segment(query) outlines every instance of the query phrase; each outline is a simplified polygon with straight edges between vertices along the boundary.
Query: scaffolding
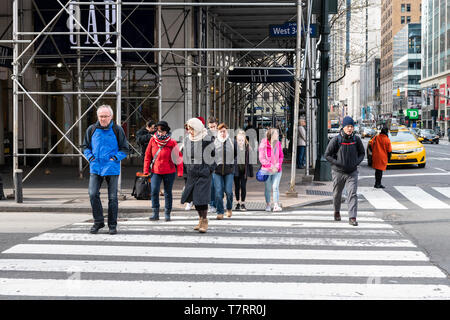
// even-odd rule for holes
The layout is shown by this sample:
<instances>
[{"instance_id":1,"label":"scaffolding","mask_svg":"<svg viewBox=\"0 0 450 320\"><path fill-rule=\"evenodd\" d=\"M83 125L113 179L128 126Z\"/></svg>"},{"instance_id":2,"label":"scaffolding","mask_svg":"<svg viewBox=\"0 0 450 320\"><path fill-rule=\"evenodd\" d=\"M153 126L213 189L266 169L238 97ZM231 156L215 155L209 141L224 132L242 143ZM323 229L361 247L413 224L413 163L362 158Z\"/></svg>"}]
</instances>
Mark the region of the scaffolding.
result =
<instances>
[{"instance_id":1,"label":"scaffolding","mask_svg":"<svg viewBox=\"0 0 450 320\"><path fill-rule=\"evenodd\" d=\"M12 76L13 86L13 171L16 202L21 202L22 184L48 157L78 157L78 171L81 178L88 162L81 150L83 132L82 121L104 98L114 99L117 123L122 121L122 102L127 103L126 123L135 113L140 117L139 105L130 104L131 99L140 100L140 105L150 99L157 100L158 119L164 119L178 103L184 103L184 121L193 116L213 116L235 128L242 126L244 111L251 102L247 101L247 92L252 91L260 94L269 84L262 84L257 90L254 84L231 83L227 82L227 72L236 68L284 69L294 75L295 88L288 83L270 84L273 90L285 99L294 98L292 141L297 141L297 130L302 82L315 76L311 72L316 58L312 56L310 31L312 0L276 2L271 1L239 2L159 2L107 0L93 1L55 0L59 6L57 12L49 22L44 21L39 6L32 0L32 5L44 25L42 30L30 32L20 29L19 16L21 0L13 0L13 37L11 41L13 48ZM269 36L257 39L242 34L231 25L221 20L220 10L241 10L252 8L270 11L282 7L292 13L287 21L295 21L306 33L297 32L294 48L292 40L288 44L263 47ZM25 72L32 64L46 39L50 39L57 51L61 62L57 67L66 70L73 84L72 90L50 91L29 91L21 80ZM19 97L28 98L62 137L54 144L49 143L48 153L27 154L24 141L23 153L19 153ZM133 47L130 41L124 37L122 26L125 21L131 22L130 16L137 10L144 7L156 9L156 44L147 39L147 47ZM122 62L122 54L131 52L139 56L139 62L131 67L145 67L154 85L145 97L123 96L124 80L130 80L130 72L125 73ZM59 127L39 101L39 97L52 95L77 96L77 118L65 131ZM100 68L111 71L111 81L100 90L88 90L83 84L88 74L96 82L92 72L94 57L100 54L107 58L107 63L103 62ZM104 18L110 21L109 29L104 32L91 31L82 24L80 11L84 8L95 9L99 6L105 8ZM76 44L69 47L75 53L70 57L76 57L76 64L67 62L53 37L61 35L75 37ZM163 100L164 82L172 78L177 80L181 93L178 98ZM27 158L32 156L41 157L39 161L23 179L19 167L19 157ZM302 102L306 107L308 126L313 123L312 86L307 80L307 100ZM54 24L65 14L72 30L68 32L53 31ZM292 148L292 161L290 193L296 196L295 187L296 148ZM64 141L70 145L76 153L55 154L51 152ZM178 14L171 25L167 26L162 10ZM175 47L182 30L184 34L184 47ZM81 36L87 37L93 45L87 46L81 44ZM148 63L146 56L156 53L156 63ZM192 34L197 38L196 47L192 46L189 38ZM77 142L70 140L70 134L77 129ZM169 30L179 24L174 36L170 37ZM308 129L308 146L309 151L312 130ZM103 44L98 39L98 35L104 35L106 40ZM82 57L90 55L91 59L83 64ZM119 176L119 195L122 195L121 177ZM286 63L295 61L295 67L287 67ZM311 152L307 152L307 164L310 163ZM302 53L302 39L307 46ZM128 8L128 15L124 15L123 7ZM83 111L83 100L89 103ZM131 145L136 155L140 155L139 151ZM191 24L187 23L188 17L194 18ZM167 42L168 46L163 47L163 41ZM306 15L306 24L302 18Z\"/></svg>"}]
</instances>

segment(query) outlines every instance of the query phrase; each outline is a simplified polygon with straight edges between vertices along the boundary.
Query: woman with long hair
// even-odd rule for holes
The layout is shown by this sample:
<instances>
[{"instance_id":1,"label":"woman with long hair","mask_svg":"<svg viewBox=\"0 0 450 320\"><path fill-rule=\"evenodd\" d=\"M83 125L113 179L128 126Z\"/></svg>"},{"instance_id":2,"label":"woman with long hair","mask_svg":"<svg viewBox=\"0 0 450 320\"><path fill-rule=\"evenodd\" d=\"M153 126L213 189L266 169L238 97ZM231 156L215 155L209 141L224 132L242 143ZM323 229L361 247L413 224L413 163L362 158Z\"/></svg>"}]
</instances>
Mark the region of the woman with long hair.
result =
<instances>
[{"instance_id":1,"label":"woman with long hair","mask_svg":"<svg viewBox=\"0 0 450 320\"><path fill-rule=\"evenodd\" d=\"M198 118L193 118L186 121L187 129L189 133L184 139L183 154L183 160L186 170L187 177L186 184L181 197L181 203L193 202L199 216L199 223L193 228L204 234L208 227L208 218L207 220L208 205L210 201L211 185L211 176L215 167L214 158L214 150L213 146L209 147L212 142L211 136L209 136L202 122Z\"/></svg>"},{"instance_id":2,"label":"woman with long hair","mask_svg":"<svg viewBox=\"0 0 450 320\"><path fill-rule=\"evenodd\" d=\"M245 202L246 197L246 193L247 177L253 177L253 167L249 160L251 148L247 139L245 131L239 130L236 135L235 146L236 155L235 159L234 176L235 193L237 204L235 210L246 211Z\"/></svg>"},{"instance_id":3,"label":"woman with long hair","mask_svg":"<svg viewBox=\"0 0 450 320\"><path fill-rule=\"evenodd\" d=\"M259 160L261 164L261 167L269 176L265 183L265 189L266 211L271 211L271 193L273 190L273 203L274 201L273 212L282 211L279 201L279 186L282 174L282 165L284 156L281 144L279 140L278 130L274 128L269 128L266 133L266 137L262 139L258 149L259 153Z\"/></svg>"}]
</instances>

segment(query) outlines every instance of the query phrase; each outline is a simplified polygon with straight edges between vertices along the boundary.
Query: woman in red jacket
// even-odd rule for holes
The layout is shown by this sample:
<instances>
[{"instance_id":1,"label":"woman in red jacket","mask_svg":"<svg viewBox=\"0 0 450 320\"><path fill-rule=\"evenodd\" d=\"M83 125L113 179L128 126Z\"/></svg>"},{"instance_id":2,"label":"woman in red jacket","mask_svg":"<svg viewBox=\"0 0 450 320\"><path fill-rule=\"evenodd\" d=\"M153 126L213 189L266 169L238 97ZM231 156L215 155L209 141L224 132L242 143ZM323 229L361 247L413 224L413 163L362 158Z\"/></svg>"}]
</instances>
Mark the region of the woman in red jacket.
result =
<instances>
[{"instance_id":1,"label":"woman in red jacket","mask_svg":"<svg viewBox=\"0 0 450 320\"><path fill-rule=\"evenodd\" d=\"M159 210L160 206L159 199L159 193L161 181L164 181L165 212L165 220L170 222L170 216L172 208L172 190L175 177L176 170L180 178L183 174L183 169L182 156L179 150L177 142L171 138L170 128L166 121L159 121L156 126L157 131L149 142L145 154L143 170L145 175L151 174L151 194L153 214L150 220L154 221L159 220Z\"/></svg>"},{"instance_id":2,"label":"woman in red jacket","mask_svg":"<svg viewBox=\"0 0 450 320\"><path fill-rule=\"evenodd\" d=\"M389 155L392 151L391 141L388 136L388 127L383 127L378 135L370 141L370 145L372 149L372 166L375 170L375 183L374 188L386 188L381 184L382 174L386 169L389 157Z\"/></svg>"}]
</instances>

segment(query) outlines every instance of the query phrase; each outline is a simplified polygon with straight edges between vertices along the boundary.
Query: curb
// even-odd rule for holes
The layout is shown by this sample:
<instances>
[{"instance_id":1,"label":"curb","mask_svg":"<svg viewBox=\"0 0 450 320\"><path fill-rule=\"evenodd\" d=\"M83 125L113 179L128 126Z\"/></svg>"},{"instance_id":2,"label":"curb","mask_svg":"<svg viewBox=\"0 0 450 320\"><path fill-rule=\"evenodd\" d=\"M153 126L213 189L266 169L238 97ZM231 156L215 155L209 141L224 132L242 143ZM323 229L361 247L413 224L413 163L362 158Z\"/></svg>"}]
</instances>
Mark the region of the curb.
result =
<instances>
[{"instance_id":1,"label":"curb","mask_svg":"<svg viewBox=\"0 0 450 320\"><path fill-rule=\"evenodd\" d=\"M92 213L91 207L74 207L66 206L62 207L50 206L0 206L0 212L41 212L52 213L56 212L65 213ZM316 205L327 205L333 203L332 196L328 199L313 200L302 203L282 207L288 209L292 209L300 207L304 207ZM153 209L149 206L145 208L119 208L119 216L122 214L133 214L137 213L148 214L153 213ZM173 209L172 212L186 212L185 210L181 209ZM265 211L262 209L255 209L254 211ZM165 210L161 207L160 211L162 212ZM196 210L190 210L194 212Z\"/></svg>"}]
</instances>

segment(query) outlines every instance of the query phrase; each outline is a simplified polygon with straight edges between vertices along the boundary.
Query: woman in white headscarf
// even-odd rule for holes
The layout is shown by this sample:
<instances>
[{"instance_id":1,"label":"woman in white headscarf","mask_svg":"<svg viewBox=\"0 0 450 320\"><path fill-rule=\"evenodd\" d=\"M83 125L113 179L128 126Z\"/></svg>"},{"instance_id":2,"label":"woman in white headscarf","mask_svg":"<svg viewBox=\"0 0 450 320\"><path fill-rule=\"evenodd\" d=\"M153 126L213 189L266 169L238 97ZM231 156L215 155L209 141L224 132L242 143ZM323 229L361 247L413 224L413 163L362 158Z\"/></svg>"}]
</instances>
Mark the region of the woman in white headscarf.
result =
<instances>
[{"instance_id":1,"label":"woman in white headscarf","mask_svg":"<svg viewBox=\"0 0 450 320\"><path fill-rule=\"evenodd\" d=\"M186 184L181 197L181 203L192 202L198 212L199 218L199 224L193 228L202 233L206 232L208 225L207 214L211 191L211 181L212 173L215 169L214 154L214 145L212 142L212 138L208 133L202 122L196 118L192 118L186 122L188 133L184 140L183 153L183 162L186 169L187 179Z\"/></svg>"}]
</instances>

